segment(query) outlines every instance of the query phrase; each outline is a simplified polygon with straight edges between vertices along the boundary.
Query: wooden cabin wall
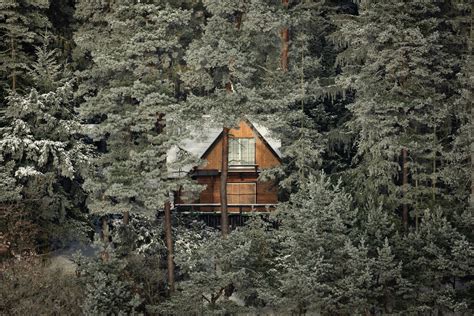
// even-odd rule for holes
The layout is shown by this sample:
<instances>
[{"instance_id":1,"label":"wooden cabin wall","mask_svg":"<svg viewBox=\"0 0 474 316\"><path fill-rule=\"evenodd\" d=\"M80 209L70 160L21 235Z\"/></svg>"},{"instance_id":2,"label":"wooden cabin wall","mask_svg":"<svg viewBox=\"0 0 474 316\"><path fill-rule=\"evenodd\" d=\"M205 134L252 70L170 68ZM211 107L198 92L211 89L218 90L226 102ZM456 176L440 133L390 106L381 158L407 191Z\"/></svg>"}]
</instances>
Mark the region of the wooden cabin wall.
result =
<instances>
[{"instance_id":1,"label":"wooden cabin wall","mask_svg":"<svg viewBox=\"0 0 474 316\"><path fill-rule=\"evenodd\" d=\"M257 181L257 175L247 175L249 176L233 175L231 173L228 179L228 183L256 183L256 204L277 204L278 202L276 186L270 182L263 182ZM198 183L206 186L206 188L201 192L199 201L195 201L203 204L220 203L220 177L218 176L200 177L196 179ZM203 207L200 211L211 211L215 209L211 207ZM228 208L232 212L237 212L241 210L236 208ZM244 210L248 211L251 209L246 209Z\"/></svg>"},{"instance_id":2,"label":"wooden cabin wall","mask_svg":"<svg viewBox=\"0 0 474 316\"><path fill-rule=\"evenodd\" d=\"M233 171L230 167L227 183L256 183L256 199L250 203L246 202L242 204L278 204L278 191L276 185L271 182L263 182L257 181L258 177L258 172L240 171ZM263 169L275 167L281 163L276 155L247 122L241 121L239 128L230 130L231 137L242 138L249 138L251 137L256 139L256 147L255 151L256 155L256 163L259 169ZM181 192L176 199L176 203L180 203L220 204L220 176L216 171L216 175L197 176L196 180L199 184L207 186L194 201L182 199L187 193ZM220 138L209 150L203 158L207 161L202 165L197 168L201 170L211 170L220 171L222 155L222 141ZM243 211L251 211L250 207L245 208L229 207L229 212L234 214ZM219 207L201 207L199 211L206 212L219 211ZM232 195L232 187L227 194ZM265 208L259 208L258 211L265 211ZM239 204L241 203L233 203L229 201L229 204ZM243 199L240 196L239 200Z\"/></svg>"}]
</instances>

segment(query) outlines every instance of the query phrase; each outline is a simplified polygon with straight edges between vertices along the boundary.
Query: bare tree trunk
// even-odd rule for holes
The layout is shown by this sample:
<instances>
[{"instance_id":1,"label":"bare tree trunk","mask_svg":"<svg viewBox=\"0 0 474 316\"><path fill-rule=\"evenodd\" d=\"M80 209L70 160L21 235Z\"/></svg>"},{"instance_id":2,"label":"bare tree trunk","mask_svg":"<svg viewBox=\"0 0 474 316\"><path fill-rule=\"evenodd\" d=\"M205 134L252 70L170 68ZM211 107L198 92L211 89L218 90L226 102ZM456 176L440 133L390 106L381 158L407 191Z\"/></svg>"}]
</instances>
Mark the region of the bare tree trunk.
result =
<instances>
[{"instance_id":1,"label":"bare tree trunk","mask_svg":"<svg viewBox=\"0 0 474 316\"><path fill-rule=\"evenodd\" d=\"M15 61L16 57L16 53L15 48L14 41L13 37L10 37L11 47L11 56L13 65L12 80L12 91L16 92L16 63Z\"/></svg>"},{"instance_id":2,"label":"bare tree trunk","mask_svg":"<svg viewBox=\"0 0 474 316\"><path fill-rule=\"evenodd\" d=\"M474 211L474 145L470 144L471 156L471 163L470 161L471 167L471 186L470 203L470 207L471 211ZM470 136L471 142L474 136L474 107L472 107L471 110L471 124L470 131L471 129Z\"/></svg>"},{"instance_id":3,"label":"bare tree trunk","mask_svg":"<svg viewBox=\"0 0 474 316\"><path fill-rule=\"evenodd\" d=\"M469 47L466 66L467 70L471 69L472 61L472 52L474 40L474 32L473 25L472 21L474 20L474 3L472 3L471 8L471 17L470 32ZM470 146L471 162L470 160L471 170L471 184L470 205L470 210L474 212L474 145L471 143ZM471 111L470 120L469 138L472 143L473 138L474 140L474 107L470 104Z\"/></svg>"},{"instance_id":4,"label":"bare tree trunk","mask_svg":"<svg viewBox=\"0 0 474 316\"><path fill-rule=\"evenodd\" d=\"M408 187L408 174L407 157L408 153L406 148L402 148L402 187L403 197L405 198L407 197ZM403 224L406 230L408 227L408 205L406 201L403 204L403 211L402 216L403 220Z\"/></svg>"},{"instance_id":5,"label":"bare tree trunk","mask_svg":"<svg viewBox=\"0 0 474 316\"><path fill-rule=\"evenodd\" d=\"M174 259L173 242L172 237L171 210L170 201L166 201L164 207L164 214L165 216L164 221L165 235L167 251L167 257L168 279L169 290L171 293L175 291L174 269Z\"/></svg>"},{"instance_id":6,"label":"bare tree trunk","mask_svg":"<svg viewBox=\"0 0 474 316\"><path fill-rule=\"evenodd\" d=\"M437 149L436 151L437 145L436 126L436 124L433 129L433 134L434 142L433 146L434 150L433 152L432 171L432 201L434 205L434 203L436 199L436 190L437 174L436 176L437 168L436 164L437 154Z\"/></svg>"},{"instance_id":7,"label":"bare tree trunk","mask_svg":"<svg viewBox=\"0 0 474 316\"><path fill-rule=\"evenodd\" d=\"M123 214L123 225L128 225L130 220L130 215L129 211L124 211Z\"/></svg>"},{"instance_id":8,"label":"bare tree trunk","mask_svg":"<svg viewBox=\"0 0 474 316\"><path fill-rule=\"evenodd\" d=\"M287 26L280 31L281 41L282 42L280 60L280 65L281 69L285 72L288 71L288 62L289 42L289 30ZM287 9L289 4L289 0L282 0L282 3L286 10Z\"/></svg>"},{"instance_id":9,"label":"bare tree trunk","mask_svg":"<svg viewBox=\"0 0 474 316\"><path fill-rule=\"evenodd\" d=\"M223 128L222 145L222 151L221 174L220 193L221 215L221 228L222 236L225 237L229 234L229 223L227 201L227 190L228 168L228 155L229 147L228 143L229 133L229 128L225 127Z\"/></svg>"},{"instance_id":10,"label":"bare tree trunk","mask_svg":"<svg viewBox=\"0 0 474 316\"><path fill-rule=\"evenodd\" d=\"M104 262L108 261L110 257L108 250L108 248L110 240L109 241L110 236L108 222L108 217L103 215L102 220L102 239L104 246L104 248L101 254L101 257Z\"/></svg>"}]
</instances>

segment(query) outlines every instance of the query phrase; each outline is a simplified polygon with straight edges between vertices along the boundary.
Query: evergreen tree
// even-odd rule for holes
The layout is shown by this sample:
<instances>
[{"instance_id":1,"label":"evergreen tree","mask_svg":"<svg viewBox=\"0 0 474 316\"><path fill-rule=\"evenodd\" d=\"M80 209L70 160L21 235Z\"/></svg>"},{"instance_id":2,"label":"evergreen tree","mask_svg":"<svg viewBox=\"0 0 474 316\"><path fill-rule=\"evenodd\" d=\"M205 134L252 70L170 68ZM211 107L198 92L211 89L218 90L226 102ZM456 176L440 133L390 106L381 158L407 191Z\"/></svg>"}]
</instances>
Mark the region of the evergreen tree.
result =
<instances>
[{"instance_id":1,"label":"evergreen tree","mask_svg":"<svg viewBox=\"0 0 474 316\"><path fill-rule=\"evenodd\" d=\"M35 58L34 47L40 44L41 40L39 35L46 31L51 25L46 14L49 4L48 0L37 1L27 0L17 0L15 1L3 1L0 5L0 37L2 41L0 45L0 57L3 61L0 67L0 74L2 91L0 98L2 103L6 96L5 92L9 90L21 92L25 92L30 85L28 76L27 67Z\"/></svg>"},{"instance_id":2,"label":"evergreen tree","mask_svg":"<svg viewBox=\"0 0 474 316\"><path fill-rule=\"evenodd\" d=\"M362 201L368 196L378 196L389 209L401 208L404 225L408 224L409 210L417 222L423 208L431 208L443 201L443 195L447 193L439 182L440 159L451 134L450 117L453 113L449 104L456 93L456 75L459 71L459 52L447 46L454 31L445 25L450 21L450 4L412 2L406 3L387 1L362 1L359 6L359 16L339 19L340 30L333 36L333 41L349 47L338 56L338 61L343 67L343 72L338 81L343 88L356 90L356 100L350 107L353 117L349 125L357 136L357 155L355 163L353 186L359 188L358 194Z\"/></svg>"},{"instance_id":3,"label":"evergreen tree","mask_svg":"<svg viewBox=\"0 0 474 316\"><path fill-rule=\"evenodd\" d=\"M86 228L81 221L82 212L79 208L83 201L83 196L79 181L81 167L86 159L86 148L79 139L79 127L74 110L74 103L71 82L67 81L61 72L62 68L54 59L54 51L49 51L46 43L37 49L38 59L31 67L35 71L31 71L32 78L43 84L38 85L39 91L32 89L25 95L12 92L8 98L5 114L8 124L3 130L0 146L0 159L4 166L2 172L7 172L4 183L6 187L2 199L11 199L12 197L29 212L29 219L42 227L44 235L39 239L48 244L53 242L65 243L64 236L84 235Z\"/></svg>"},{"instance_id":4,"label":"evergreen tree","mask_svg":"<svg viewBox=\"0 0 474 316\"><path fill-rule=\"evenodd\" d=\"M352 242L357 240L358 231L353 228L356 218L356 212L351 209L351 198L338 187L333 187L326 176L322 175L318 178L310 175L307 182L302 182L300 190L291 196L289 202L281 205L277 218L281 221L279 232L283 238L279 261L281 272L281 296L280 307L297 312L341 312L356 305L357 296L353 297L353 305L348 304L346 298L342 304L338 285L345 276L344 270L349 257L355 261L365 254L359 252L352 246Z\"/></svg>"},{"instance_id":5,"label":"evergreen tree","mask_svg":"<svg viewBox=\"0 0 474 316\"><path fill-rule=\"evenodd\" d=\"M206 229L199 226L181 232L176 243L176 261L182 274L181 281L177 283L177 292L169 301L156 306L156 310L163 312L184 314L201 313L226 313L253 312L269 306L274 306L278 297L275 287L278 283L279 277L275 259L279 248L276 232L270 228L268 223L256 216L248 220L248 225L231 232L227 238L218 238L218 232Z\"/></svg>"},{"instance_id":6,"label":"evergreen tree","mask_svg":"<svg viewBox=\"0 0 474 316\"><path fill-rule=\"evenodd\" d=\"M110 244L109 218L115 214L121 213L123 226L128 226L131 214L141 214L151 219L155 217L158 210L164 210L165 237L168 250L168 288L171 293L174 288L173 242L171 234L170 193L181 189L192 191L198 189L186 178L176 178L172 171L195 161L178 149L177 158L171 165L167 165L167 154L170 149L178 146L179 141L186 137L186 120L179 112L180 83L176 73L181 68L184 51L183 46L187 45L191 22L191 11L181 7L181 2L159 0L144 2L122 1L106 4L91 3L87 1L79 2L77 14L79 20L88 21L74 34L78 48L76 52L78 62L84 69L79 74L80 82L77 94L83 101L79 109L85 132L92 142L96 143L100 152L93 161L93 168L84 185L89 194L88 207L94 215L102 217L102 235L104 243L103 259L107 260L115 242ZM90 23L101 27L90 29ZM129 229L122 227L124 233Z\"/></svg>"},{"instance_id":7,"label":"evergreen tree","mask_svg":"<svg viewBox=\"0 0 474 316\"><path fill-rule=\"evenodd\" d=\"M85 183L90 193L89 207L94 213L105 214L136 212L143 212L153 216L157 210L162 208L170 192L177 189L184 184L177 181L168 182L169 174L166 164L166 151L177 142L180 131L185 124L174 113L177 106L175 96L177 82L174 73L179 66L183 38L190 19L190 12L162 1L146 3L120 2L104 8L101 14L95 12L88 2L80 3L78 14L82 17L92 12L91 20L100 19L101 27L90 30L90 25L76 33L76 43L85 56L92 56L91 66L80 73L81 82L77 93L84 99L79 111L85 123L88 135L93 141L104 143L104 150L96 159L96 173ZM91 44L91 39L98 40Z\"/></svg>"},{"instance_id":8,"label":"evergreen tree","mask_svg":"<svg viewBox=\"0 0 474 316\"><path fill-rule=\"evenodd\" d=\"M425 312L429 311L448 312L463 312L472 311L472 283L470 279L474 270L473 261L474 249L472 244L452 226L440 210L432 212L426 211L418 230L409 233L400 240L397 251L404 262L403 275L408 281L410 285L403 301L400 302L398 308L410 312Z\"/></svg>"},{"instance_id":9,"label":"evergreen tree","mask_svg":"<svg viewBox=\"0 0 474 316\"><path fill-rule=\"evenodd\" d=\"M472 81L468 77L473 64L472 51L473 42L472 21L473 10L470 3L463 1L455 1L450 8L450 19L445 23L452 31L446 40L449 44L449 49L458 51L460 71L455 78L451 78L452 84L455 88L457 93L452 96L452 114L455 122L452 126L449 137L450 142L445 145L441 156L445 163L439 169L439 177L442 183L450 189L443 194L443 199L447 200L452 211L455 215L456 226L469 235L472 242L472 227L474 223L473 213L474 207L474 177L472 139L473 114L471 101L472 97Z\"/></svg>"},{"instance_id":10,"label":"evergreen tree","mask_svg":"<svg viewBox=\"0 0 474 316\"><path fill-rule=\"evenodd\" d=\"M337 71L335 60L337 49L327 38L335 28L330 16L352 11L350 2L316 1L282 1L280 12L283 27L281 43L279 63L275 63L275 55L272 62L267 65L264 84L259 93L261 99L256 101L266 104L264 108L268 125L282 141L282 151L284 158L284 164L276 170L269 171L266 175L277 178L285 191L291 192L297 189L299 181L304 181L308 174L317 174L321 168L334 172L346 167L351 138L341 127L347 118L345 105L348 101L341 98L345 92L334 85L334 77Z\"/></svg>"}]
</instances>

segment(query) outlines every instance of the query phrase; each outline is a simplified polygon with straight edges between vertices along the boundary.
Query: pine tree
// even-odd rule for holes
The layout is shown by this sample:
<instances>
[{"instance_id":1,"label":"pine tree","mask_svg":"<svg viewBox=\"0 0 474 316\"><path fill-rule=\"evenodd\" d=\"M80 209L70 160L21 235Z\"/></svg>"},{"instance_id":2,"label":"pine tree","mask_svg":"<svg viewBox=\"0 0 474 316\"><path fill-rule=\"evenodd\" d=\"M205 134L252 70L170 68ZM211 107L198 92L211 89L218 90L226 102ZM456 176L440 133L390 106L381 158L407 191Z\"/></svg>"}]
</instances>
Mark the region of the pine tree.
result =
<instances>
[{"instance_id":1,"label":"pine tree","mask_svg":"<svg viewBox=\"0 0 474 316\"><path fill-rule=\"evenodd\" d=\"M248 224L233 231L225 238L218 238L218 232L199 226L181 231L176 242L176 260L181 274L181 281L177 283L177 292L170 300L155 307L158 312L168 313L190 314L195 313L230 313L253 312L267 306L274 306L278 297L275 287L278 283L279 276L276 268L277 264L275 260L279 248L276 232L270 228L269 223L262 220L258 215L248 220Z\"/></svg>"},{"instance_id":2,"label":"pine tree","mask_svg":"<svg viewBox=\"0 0 474 316\"><path fill-rule=\"evenodd\" d=\"M169 174L166 167L166 150L177 142L179 127L185 126L174 113L176 105L175 92L177 82L174 73L179 66L182 38L190 19L190 12L157 1L149 4L133 3L114 4L102 12L105 17L101 21L104 25L97 34L91 34L88 28L76 34L76 42L85 55L92 55L91 66L80 74L82 80L78 93L85 99L80 110L92 141L105 142L107 150L97 158L97 175L87 183L92 194L89 206L92 211L103 214L121 212L140 211L153 215L156 210L162 208L170 192L179 188L180 183L167 181ZM84 1L81 15L94 10ZM95 43L89 41L93 37L99 41ZM100 14L92 16L98 19Z\"/></svg>"},{"instance_id":3,"label":"pine tree","mask_svg":"<svg viewBox=\"0 0 474 316\"><path fill-rule=\"evenodd\" d=\"M474 224L473 211L474 191L473 161L472 138L473 114L471 101L472 97L472 84L469 80L469 74L473 64L472 51L473 42L472 19L473 12L471 3L463 1L455 1L450 8L450 18L446 23L453 30L447 40L449 49L456 50L459 55L459 61L460 71L452 81L457 93L452 96L452 111L455 121L450 132L450 142L444 146L441 156L445 163L439 170L440 182L450 189L444 194L443 199L447 200L452 211L455 215L456 226L469 235L472 241L472 231L470 227ZM471 184L469 189L467 183Z\"/></svg>"},{"instance_id":4,"label":"pine tree","mask_svg":"<svg viewBox=\"0 0 474 316\"><path fill-rule=\"evenodd\" d=\"M397 250L404 263L402 276L410 283L404 301L399 305L409 312L425 312L429 311L450 312L466 312L473 309L472 294L472 283L469 279L474 270L472 259L474 252L473 245L455 228L448 221L440 209L433 212L426 211L418 230L412 232L402 238L397 246L401 248Z\"/></svg>"},{"instance_id":5,"label":"pine tree","mask_svg":"<svg viewBox=\"0 0 474 316\"><path fill-rule=\"evenodd\" d=\"M55 242L60 244L65 242L64 237L84 234L85 227L81 221L82 213L78 206L84 201L79 182L81 167L86 159L87 149L79 139L79 127L74 110L74 103L72 85L62 73L63 67L57 64L54 58L54 51L50 51L46 43L37 49L38 60L31 65L31 76L40 83L37 90L33 89L25 95L13 92L8 96L5 114L7 124L3 131L0 143L0 159L4 166L2 172L6 172L4 195L15 197L16 202L29 212L29 220L41 226L43 230L41 241Z\"/></svg>"},{"instance_id":6,"label":"pine tree","mask_svg":"<svg viewBox=\"0 0 474 316\"><path fill-rule=\"evenodd\" d=\"M0 68L0 76L2 91L6 91L10 90L14 91L23 92L30 86L27 70L28 65L35 59L34 47L40 44L41 40L39 35L45 32L51 26L46 14L49 7L49 0L39 1L21 0L19 1L7 1L0 3L0 36L2 40L0 47L0 55L3 62ZM7 94L2 93L0 99L2 103Z\"/></svg>"},{"instance_id":7,"label":"pine tree","mask_svg":"<svg viewBox=\"0 0 474 316\"><path fill-rule=\"evenodd\" d=\"M338 282L344 282L346 262L354 249L352 245L357 242L358 231L352 228L356 220L356 211L351 208L351 197L337 186L334 187L326 176L320 174L320 177L310 176L307 182L302 182L300 190L291 196L289 202L281 205L277 217L281 223L279 230L282 240L282 248L278 260L281 277L280 284L281 298L278 306L286 311L291 310L297 312L340 312L350 307L339 304ZM362 253L354 254L354 265Z\"/></svg>"},{"instance_id":8,"label":"pine tree","mask_svg":"<svg viewBox=\"0 0 474 316\"><path fill-rule=\"evenodd\" d=\"M301 180L309 174L317 174L321 168L330 171L341 169L343 164L347 164L345 156L350 139L340 127L347 116L345 106L346 101L341 99L345 92L333 84L337 68L335 62L336 48L327 38L335 29L330 17L352 9L345 2L309 1L282 1L280 6L282 26L281 32L281 45L278 49L278 62L267 63L264 84L259 90L260 101L266 105L263 109L269 126L281 141L284 160L283 166L266 174L271 177L276 177L285 191L291 192L295 190Z\"/></svg>"},{"instance_id":9,"label":"pine tree","mask_svg":"<svg viewBox=\"0 0 474 316\"><path fill-rule=\"evenodd\" d=\"M152 219L158 210L164 210L165 237L168 250L168 288L171 293L174 289L174 272L170 201L170 193L182 189L190 191L197 189L187 178L175 178L172 170L179 170L180 165L193 163L188 156L180 151L172 166L167 164L167 154L170 149L178 146L179 141L186 137L186 118L181 115L178 98L181 92L177 71L181 68L184 51L183 46L187 45L192 16L191 11L180 7L181 3L173 1L123 2L101 4L84 1L78 4L77 16L84 24L75 35L77 46L77 60L85 69L79 73L80 83L77 93L83 100L79 110L84 123L84 129L91 141L98 145L100 151L93 163L94 169L85 182L86 189L89 193L88 206L92 213L102 217L104 247L103 260L109 260L110 253L109 217L121 212L123 226L127 226L131 216L140 214ZM99 27L90 28L91 24Z\"/></svg>"},{"instance_id":10,"label":"pine tree","mask_svg":"<svg viewBox=\"0 0 474 316\"><path fill-rule=\"evenodd\" d=\"M348 124L357 136L357 153L352 186L357 187L363 201L368 196L378 196L387 208L401 210L403 225L408 226L410 212L417 222L423 209L427 207L433 208L443 200L444 188L439 182L440 163L451 133L450 118L453 113L449 102L456 93L456 80L452 80L459 71L459 53L449 47L449 37L453 35L453 30L444 26L449 22L449 5L434 3L405 3L386 1L364 1L359 4L359 15L339 19L339 31L334 34L333 41L349 47L337 57L339 64L343 66L343 72L337 82L346 89L353 89L357 95L355 101L350 107L353 117Z\"/></svg>"}]
</instances>

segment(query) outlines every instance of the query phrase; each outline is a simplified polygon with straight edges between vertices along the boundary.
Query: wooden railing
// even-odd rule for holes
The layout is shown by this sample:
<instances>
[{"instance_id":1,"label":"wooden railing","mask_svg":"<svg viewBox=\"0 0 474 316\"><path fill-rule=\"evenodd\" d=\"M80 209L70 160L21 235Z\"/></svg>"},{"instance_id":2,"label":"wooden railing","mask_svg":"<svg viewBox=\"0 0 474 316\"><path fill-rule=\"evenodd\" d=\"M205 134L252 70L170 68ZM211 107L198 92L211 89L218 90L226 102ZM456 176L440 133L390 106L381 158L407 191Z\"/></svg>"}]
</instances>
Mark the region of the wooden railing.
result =
<instances>
[{"instance_id":1,"label":"wooden railing","mask_svg":"<svg viewBox=\"0 0 474 316\"><path fill-rule=\"evenodd\" d=\"M175 209L180 212L204 213L208 214L213 213L219 214L221 205L220 203L192 203L188 204L175 204ZM230 213L238 214L256 212L260 213L265 212L270 212L276 208L277 204L259 204L256 203L252 204L228 204L228 209Z\"/></svg>"}]
</instances>

